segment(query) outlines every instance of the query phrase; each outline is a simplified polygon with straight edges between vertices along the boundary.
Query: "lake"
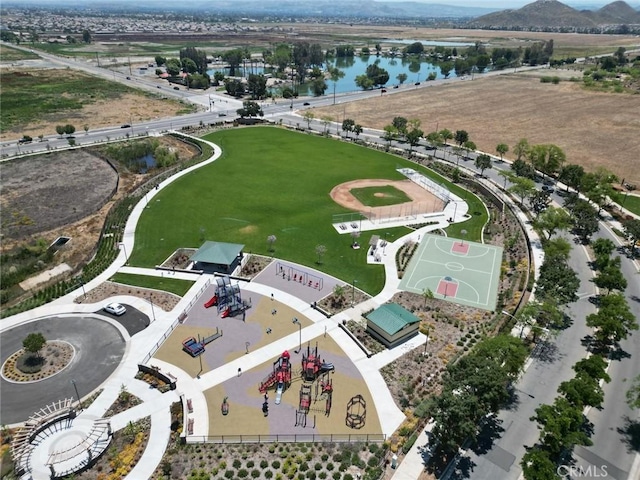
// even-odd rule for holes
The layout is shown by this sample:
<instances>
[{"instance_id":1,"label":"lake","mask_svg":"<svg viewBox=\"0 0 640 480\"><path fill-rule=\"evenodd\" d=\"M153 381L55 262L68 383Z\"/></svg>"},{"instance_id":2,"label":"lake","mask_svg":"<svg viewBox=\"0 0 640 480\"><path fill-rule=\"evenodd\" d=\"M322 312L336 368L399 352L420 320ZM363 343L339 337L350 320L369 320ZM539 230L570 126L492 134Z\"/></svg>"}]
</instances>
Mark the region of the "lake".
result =
<instances>
[{"instance_id":1,"label":"lake","mask_svg":"<svg viewBox=\"0 0 640 480\"><path fill-rule=\"evenodd\" d=\"M377 63L379 67L385 69L389 74L389 80L385 86L391 87L398 84L397 76L402 73L407 74L407 79L405 83L412 83L425 81L431 72L435 72L438 78L444 78L438 66L426 61L421 61L411 57L385 57L373 55L356 57L343 57L335 59L336 66L344 72L344 77L337 81L335 87L335 93L346 93L360 90L355 83L356 77L365 73L367 66ZM265 73L263 66L250 68L247 66L247 75L252 72L258 74ZM327 79L328 88L325 95L333 95L334 84L331 80ZM299 89L300 95L310 95L308 85L301 85ZM211 76L218 70L228 75L229 68L213 69L206 72ZM236 74L245 76L244 71L241 67ZM453 69L448 77L456 77ZM270 73L271 69L267 68L266 73ZM322 67L326 69L326 65Z\"/></svg>"}]
</instances>

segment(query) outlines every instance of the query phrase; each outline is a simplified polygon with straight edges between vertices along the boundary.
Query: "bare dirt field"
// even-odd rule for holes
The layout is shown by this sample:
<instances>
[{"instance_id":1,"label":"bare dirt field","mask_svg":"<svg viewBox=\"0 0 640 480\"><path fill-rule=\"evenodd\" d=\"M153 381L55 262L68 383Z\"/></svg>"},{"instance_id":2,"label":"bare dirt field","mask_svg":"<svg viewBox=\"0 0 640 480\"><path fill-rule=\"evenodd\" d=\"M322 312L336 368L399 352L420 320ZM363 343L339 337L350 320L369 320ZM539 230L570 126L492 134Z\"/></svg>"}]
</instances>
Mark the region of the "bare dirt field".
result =
<instances>
[{"instance_id":1,"label":"bare dirt field","mask_svg":"<svg viewBox=\"0 0 640 480\"><path fill-rule=\"evenodd\" d=\"M330 193L331 198L340 205L353 210L376 214L381 212L388 211L388 207L371 207L363 205L351 192L352 189L370 187L385 186L387 185L392 186L406 193L412 200L412 202L406 202L401 205L410 211L412 205L423 207L428 207L434 211L441 211L444 207L444 203L434 195L410 180L395 181L370 179L362 179L343 183L333 188Z\"/></svg>"},{"instance_id":2,"label":"bare dirt field","mask_svg":"<svg viewBox=\"0 0 640 480\"><path fill-rule=\"evenodd\" d=\"M3 183L3 191L0 199L2 226L1 233L13 238L37 232L45 231L70 223L94 212L108 200L118 185L118 174L108 163L85 150L76 150L24 158L4 163L2 171Z\"/></svg>"},{"instance_id":3,"label":"bare dirt field","mask_svg":"<svg viewBox=\"0 0 640 480\"><path fill-rule=\"evenodd\" d=\"M145 175L133 174L123 169L117 174L107 163L83 149L65 152L58 152L2 163L3 188L0 197L3 239L1 251L7 251L24 242L39 236L52 243L59 235L71 237L71 242L56 255L56 263L67 263L73 268L87 261L97 243L104 220L113 203L124 196L147 178L151 173ZM188 160L198 153L196 149L170 136L158 137L162 144L178 152L181 159ZM24 219L25 228L34 225L27 234L17 229L12 238L7 230L17 219ZM110 196L118 178L118 190ZM23 216L15 215L11 212L22 212Z\"/></svg>"},{"instance_id":4,"label":"bare dirt field","mask_svg":"<svg viewBox=\"0 0 640 480\"><path fill-rule=\"evenodd\" d=\"M342 119L343 114L365 126L382 130L396 116L421 120L425 134L437 129L467 130L472 141L476 143L479 150L494 153L497 143L506 143L512 148L520 138L527 138L530 144L552 143L561 147L567 155L567 163L580 164L590 171L599 166L604 166L631 183L640 183L640 174L634 161L640 148L640 95L591 92L583 90L578 83L562 82L557 85L542 83L529 75L509 74L498 77L480 78L441 85L330 107L314 109L316 117L327 115ZM554 71L545 70L544 74L554 75Z\"/></svg>"}]
</instances>

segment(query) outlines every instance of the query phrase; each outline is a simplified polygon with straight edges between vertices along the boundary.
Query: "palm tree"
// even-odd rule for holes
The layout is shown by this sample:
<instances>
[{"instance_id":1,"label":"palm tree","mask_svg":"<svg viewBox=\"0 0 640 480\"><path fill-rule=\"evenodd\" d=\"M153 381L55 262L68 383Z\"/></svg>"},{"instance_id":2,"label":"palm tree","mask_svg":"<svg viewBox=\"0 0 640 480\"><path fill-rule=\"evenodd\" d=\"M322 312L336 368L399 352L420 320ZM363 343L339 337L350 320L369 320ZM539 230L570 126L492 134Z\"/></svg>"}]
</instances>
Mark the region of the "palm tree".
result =
<instances>
[{"instance_id":1,"label":"palm tree","mask_svg":"<svg viewBox=\"0 0 640 480\"><path fill-rule=\"evenodd\" d=\"M329 72L331 80L333 83L333 103L335 106L336 86L339 79L344 77L345 73L334 65L334 66L329 67Z\"/></svg>"},{"instance_id":2,"label":"palm tree","mask_svg":"<svg viewBox=\"0 0 640 480\"><path fill-rule=\"evenodd\" d=\"M507 153L509 149L508 145L503 143L501 143L497 145L496 148L497 153L499 153L501 161L503 161L503 155Z\"/></svg>"}]
</instances>

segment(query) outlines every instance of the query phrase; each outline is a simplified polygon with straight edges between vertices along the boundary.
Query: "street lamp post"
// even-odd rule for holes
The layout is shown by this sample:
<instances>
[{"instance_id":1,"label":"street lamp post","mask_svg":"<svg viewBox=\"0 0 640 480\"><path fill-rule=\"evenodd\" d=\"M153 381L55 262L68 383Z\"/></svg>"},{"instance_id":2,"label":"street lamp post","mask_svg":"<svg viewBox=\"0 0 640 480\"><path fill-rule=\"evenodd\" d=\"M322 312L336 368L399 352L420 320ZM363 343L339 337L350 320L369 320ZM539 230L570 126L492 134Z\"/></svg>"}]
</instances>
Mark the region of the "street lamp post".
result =
<instances>
[{"instance_id":1,"label":"street lamp post","mask_svg":"<svg viewBox=\"0 0 640 480\"><path fill-rule=\"evenodd\" d=\"M353 306L355 302L355 285L357 282L356 278L355 280L354 278L352 285L352 300L351 304L353 308Z\"/></svg>"},{"instance_id":2,"label":"street lamp post","mask_svg":"<svg viewBox=\"0 0 640 480\"><path fill-rule=\"evenodd\" d=\"M295 351L296 354L300 352L301 350L301 324L298 318L296 317L294 317L292 321L293 324L297 324L299 328L299 346L298 350Z\"/></svg>"},{"instance_id":3,"label":"street lamp post","mask_svg":"<svg viewBox=\"0 0 640 480\"><path fill-rule=\"evenodd\" d=\"M120 242L119 245L123 249L125 256L125 266L128 262L128 257L126 247L124 242Z\"/></svg>"},{"instance_id":4,"label":"street lamp post","mask_svg":"<svg viewBox=\"0 0 640 480\"><path fill-rule=\"evenodd\" d=\"M512 318L518 322L518 320L515 316L504 310L503 309L501 313L508 316ZM525 323L522 323L520 330L519 338L522 339L523 332L526 325Z\"/></svg>"},{"instance_id":5,"label":"street lamp post","mask_svg":"<svg viewBox=\"0 0 640 480\"><path fill-rule=\"evenodd\" d=\"M156 319L155 314L154 305L152 300L150 296L149 299L149 300L151 307L152 315L154 323Z\"/></svg>"},{"instance_id":6,"label":"street lamp post","mask_svg":"<svg viewBox=\"0 0 640 480\"><path fill-rule=\"evenodd\" d=\"M80 408L81 404L80 397L77 386L76 381L73 379L70 380L74 387L76 395L78 402L78 408Z\"/></svg>"}]
</instances>

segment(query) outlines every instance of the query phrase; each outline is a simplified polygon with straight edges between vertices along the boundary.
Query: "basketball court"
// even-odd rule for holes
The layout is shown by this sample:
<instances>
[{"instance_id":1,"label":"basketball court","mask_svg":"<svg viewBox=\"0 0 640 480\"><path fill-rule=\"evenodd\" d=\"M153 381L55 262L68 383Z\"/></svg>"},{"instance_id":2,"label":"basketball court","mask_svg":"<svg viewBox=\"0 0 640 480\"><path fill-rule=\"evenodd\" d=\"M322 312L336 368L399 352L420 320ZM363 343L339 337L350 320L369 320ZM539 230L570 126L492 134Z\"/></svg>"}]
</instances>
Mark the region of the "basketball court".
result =
<instances>
[{"instance_id":1,"label":"basketball court","mask_svg":"<svg viewBox=\"0 0 640 480\"><path fill-rule=\"evenodd\" d=\"M464 305L491 311L495 310L502 257L502 248L468 241L427 234L423 237L398 287L402 290L422 295L427 288L432 291L435 297Z\"/></svg>"}]
</instances>

